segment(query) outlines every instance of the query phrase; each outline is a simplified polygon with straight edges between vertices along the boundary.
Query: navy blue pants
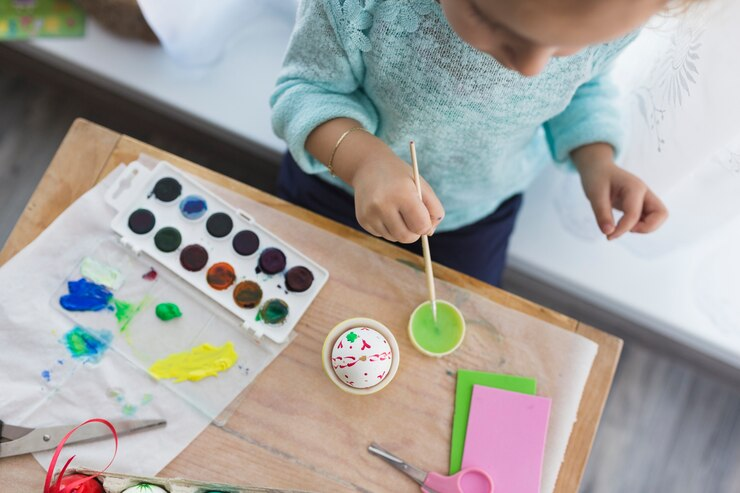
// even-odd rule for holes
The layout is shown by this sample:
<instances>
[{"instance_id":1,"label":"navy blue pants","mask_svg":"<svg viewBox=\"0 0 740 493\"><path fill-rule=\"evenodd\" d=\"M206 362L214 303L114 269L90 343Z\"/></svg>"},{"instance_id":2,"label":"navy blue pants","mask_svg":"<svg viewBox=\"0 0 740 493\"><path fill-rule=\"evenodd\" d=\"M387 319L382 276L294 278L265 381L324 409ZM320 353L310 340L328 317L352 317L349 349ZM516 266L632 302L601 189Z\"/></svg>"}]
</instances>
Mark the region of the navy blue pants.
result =
<instances>
[{"instance_id":1,"label":"navy blue pants","mask_svg":"<svg viewBox=\"0 0 740 493\"><path fill-rule=\"evenodd\" d=\"M516 217L522 202L522 194L516 194L505 201L490 215L477 222L453 231L435 233L429 240L432 257L434 261L496 286L500 285L502 273L504 268L509 238L513 230ZM356 220L353 196L313 175L307 174L299 168L290 154L286 153L283 158L278 180L278 196L288 201L358 230L365 231ZM421 241L413 244L396 244L421 256Z\"/></svg>"}]
</instances>

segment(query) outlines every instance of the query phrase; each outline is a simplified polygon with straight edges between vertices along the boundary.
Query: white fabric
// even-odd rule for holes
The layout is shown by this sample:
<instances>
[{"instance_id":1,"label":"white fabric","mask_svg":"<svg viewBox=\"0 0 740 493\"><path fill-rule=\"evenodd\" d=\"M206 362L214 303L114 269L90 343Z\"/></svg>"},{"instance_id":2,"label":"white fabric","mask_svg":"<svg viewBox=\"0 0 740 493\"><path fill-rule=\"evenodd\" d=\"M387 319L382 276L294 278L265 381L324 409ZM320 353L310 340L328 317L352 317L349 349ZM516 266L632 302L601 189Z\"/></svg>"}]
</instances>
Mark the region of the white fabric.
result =
<instances>
[{"instance_id":1,"label":"white fabric","mask_svg":"<svg viewBox=\"0 0 740 493\"><path fill-rule=\"evenodd\" d=\"M134 367L116 351L108 350L97 365L89 365L70 358L58 339L74 325L64 314L52 308L50 300L69 272L79 261L80 252L94 250L109 230L109 224L114 212L106 206L102 194L119 172L113 172L99 185L89 191L68 209L33 242L0 268L0 282L5 288L0 291L0 347L7 349L0 352L0 416L9 423L33 427L63 424L75 424L92 417L121 418L122 403L139 405L148 393L152 401L139 407L136 419L167 418L166 428L121 437L114 470L150 476L162 469L208 426L211 420L164 386L159 385L144 372ZM113 447L111 440L66 446L62 457L77 456L74 466L96 469L105 466L112 455ZM33 454L44 468L48 467L53 452ZM43 369L52 371L49 383L40 376ZM114 388L123 396L124 402L118 402L111 393ZM88 211L101 211L93 215Z\"/></svg>"},{"instance_id":2,"label":"white fabric","mask_svg":"<svg viewBox=\"0 0 740 493\"><path fill-rule=\"evenodd\" d=\"M248 25L247 21L268 9L290 18L294 17L297 0L210 0L206 2L201 0L137 0L146 20L170 56L182 64L191 66L208 65L218 61L231 40Z\"/></svg>"}]
</instances>

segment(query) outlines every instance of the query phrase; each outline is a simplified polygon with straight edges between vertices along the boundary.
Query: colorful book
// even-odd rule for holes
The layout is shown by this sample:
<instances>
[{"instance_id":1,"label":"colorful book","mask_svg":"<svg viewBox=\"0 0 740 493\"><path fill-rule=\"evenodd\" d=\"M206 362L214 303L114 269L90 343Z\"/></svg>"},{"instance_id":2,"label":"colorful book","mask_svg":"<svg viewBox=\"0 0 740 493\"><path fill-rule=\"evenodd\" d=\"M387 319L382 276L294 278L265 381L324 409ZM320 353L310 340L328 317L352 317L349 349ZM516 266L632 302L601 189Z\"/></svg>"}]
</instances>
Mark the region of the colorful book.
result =
<instances>
[{"instance_id":1,"label":"colorful book","mask_svg":"<svg viewBox=\"0 0 740 493\"><path fill-rule=\"evenodd\" d=\"M79 37L84 35L85 25L85 13L73 0L0 0L0 40L6 41L23 40L39 37Z\"/></svg>"}]
</instances>

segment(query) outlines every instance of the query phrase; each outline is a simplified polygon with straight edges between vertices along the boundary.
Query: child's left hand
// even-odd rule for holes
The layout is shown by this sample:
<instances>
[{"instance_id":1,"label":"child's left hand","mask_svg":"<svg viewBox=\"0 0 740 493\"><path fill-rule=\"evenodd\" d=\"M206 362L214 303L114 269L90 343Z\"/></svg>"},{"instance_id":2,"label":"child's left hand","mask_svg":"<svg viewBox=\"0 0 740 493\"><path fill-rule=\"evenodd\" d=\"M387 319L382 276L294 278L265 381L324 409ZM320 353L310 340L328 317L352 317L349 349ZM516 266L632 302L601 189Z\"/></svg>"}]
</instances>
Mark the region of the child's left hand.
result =
<instances>
[{"instance_id":1,"label":"child's left hand","mask_svg":"<svg viewBox=\"0 0 740 493\"><path fill-rule=\"evenodd\" d=\"M615 240L628 231L635 233L648 233L657 229L668 217L667 209L660 199L650 190L644 182L634 175L619 167L613 161L613 149L607 144L598 143L581 147L572 152L572 158L579 172L584 192L590 202L600 230L606 235L608 240ZM624 213L615 227L612 209L620 210Z\"/></svg>"}]
</instances>

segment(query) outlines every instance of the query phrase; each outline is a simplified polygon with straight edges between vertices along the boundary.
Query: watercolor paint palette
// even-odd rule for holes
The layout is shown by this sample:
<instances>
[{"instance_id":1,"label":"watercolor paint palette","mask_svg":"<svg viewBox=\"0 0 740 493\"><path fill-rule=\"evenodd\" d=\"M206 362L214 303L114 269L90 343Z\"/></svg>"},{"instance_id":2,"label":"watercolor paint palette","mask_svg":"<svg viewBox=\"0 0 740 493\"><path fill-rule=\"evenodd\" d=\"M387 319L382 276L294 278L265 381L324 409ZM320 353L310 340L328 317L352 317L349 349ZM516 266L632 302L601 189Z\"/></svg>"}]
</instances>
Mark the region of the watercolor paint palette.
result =
<instances>
[{"instance_id":1,"label":"watercolor paint palette","mask_svg":"<svg viewBox=\"0 0 740 493\"><path fill-rule=\"evenodd\" d=\"M72 320L77 326L62 337L73 357L78 353L83 361L94 363L109 349L114 350L212 419L216 418L279 353L285 346L266 340L258 343L244 334L213 300L204 297L195 289L164 269L157 270L142 256L136 256L111 234L110 239L102 242L95 250L84 255L52 297L52 305Z\"/></svg>"},{"instance_id":2,"label":"watercolor paint palette","mask_svg":"<svg viewBox=\"0 0 740 493\"><path fill-rule=\"evenodd\" d=\"M106 493L124 493L128 489L143 484L155 486L168 493L289 493L310 493L302 490L277 489L264 487L246 486L202 482L176 478L146 477L104 472L97 477ZM66 475L72 474L95 475L97 471L81 468L67 470ZM138 490L147 491L145 487ZM153 488L149 489L153 492L157 490Z\"/></svg>"},{"instance_id":3,"label":"watercolor paint palette","mask_svg":"<svg viewBox=\"0 0 740 493\"><path fill-rule=\"evenodd\" d=\"M328 272L296 249L257 223L246 213L233 207L196 181L166 162L159 162L152 171L137 162L132 162L111 187L105 200L119 211L111 225L122 243L137 253L143 252L165 267L240 320L241 326L258 338L264 336L278 343L285 341L328 279Z\"/></svg>"}]
</instances>

